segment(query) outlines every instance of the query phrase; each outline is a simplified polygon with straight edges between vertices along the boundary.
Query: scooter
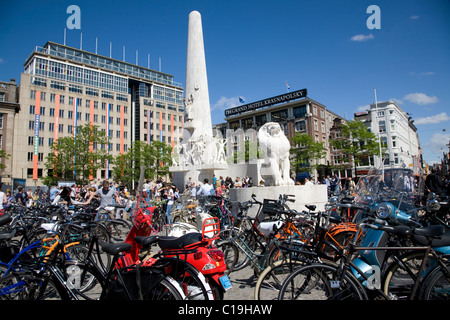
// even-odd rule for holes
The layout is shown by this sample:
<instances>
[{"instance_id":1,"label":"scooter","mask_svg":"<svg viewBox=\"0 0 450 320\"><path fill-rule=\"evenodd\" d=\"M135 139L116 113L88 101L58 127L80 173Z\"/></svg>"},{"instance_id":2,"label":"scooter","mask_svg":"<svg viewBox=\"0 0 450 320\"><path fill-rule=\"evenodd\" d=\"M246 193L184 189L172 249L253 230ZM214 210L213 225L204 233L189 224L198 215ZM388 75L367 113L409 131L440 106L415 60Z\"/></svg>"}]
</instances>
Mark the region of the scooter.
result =
<instances>
[{"instance_id":1,"label":"scooter","mask_svg":"<svg viewBox=\"0 0 450 320\"><path fill-rule=\"evenodd\" d=\"M125 265L138 262L141 258L139 254L141 250L147 249L156 243L161 249L157 256L168 258L177 258L185 261L197 269L206 279L212 294L207 296L216 300L223 299L224 293L232 287L228 277L225 273L227 267L225 263L223 252L215 247L211 242L218 239L220 229L218 218L209 218L204 220L201 232L189 232L178 237L172 236L159 236L155 235L151 236L151 216L143 213L148 212L154 213L155 207L149 207L144 210L138 208L135 212L134 219L134 223L125 241L131 244L132 248L125 255Z\"/></svg>"}]
</instances>

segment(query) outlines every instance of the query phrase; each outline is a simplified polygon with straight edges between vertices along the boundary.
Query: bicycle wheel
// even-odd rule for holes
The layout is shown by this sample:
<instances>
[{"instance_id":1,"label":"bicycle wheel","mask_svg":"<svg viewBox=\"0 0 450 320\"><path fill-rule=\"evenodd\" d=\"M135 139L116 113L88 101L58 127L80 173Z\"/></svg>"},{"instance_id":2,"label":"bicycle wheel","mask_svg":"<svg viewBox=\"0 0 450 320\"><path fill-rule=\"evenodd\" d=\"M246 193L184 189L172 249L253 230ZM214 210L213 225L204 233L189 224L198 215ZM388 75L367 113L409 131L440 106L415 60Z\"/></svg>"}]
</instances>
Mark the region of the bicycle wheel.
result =
<instances>
[{"instance_id":1,"label":"bicycle wheel","mask_svg":"<svg viewBox=\"0 0 450 320\"><path fill-rule=\"evenodd\" d=\"M259 276L255 286L254 293L254 300L274 300L278 299L279 292L284 282L289 275L297 268L306 265L303 261L298 260L284 259L275 262L263 270Z\"/></svg>"},{"instance_id":2,"label":"bicycle wheel","mask_svg":"<svg viewBox=\"0 0 450 320\"><path fill-rule=\"evenodd\" d=\"M367 300L367 296L364 289L349 273L342 274L337 267L329 265L319 264L314 264L295 269L291 275L284 282L280 290L278 300Z\"/></svg>"},{"instance_id":3,"label":"bicycle wheel","mask_svg":"<svg viewBox=\"0 0 450 320\"><path fill-rule=\"evenodd\" d=\"M237 248L240 250L250 251L256 254L257 251L260 252L263 250L258 242L255 234L251 230L246 230L241 237L236 237L235 240L243 249ZM250 264L251 259L244 251L243 254L239 256L239 258L234 265L233 270L236 271L241 270Z\"/></svg>"},{"instance_id":4,"label":"bicycle wheel","mask_svg":"<svg viewBox=\"0 0 450 320\"><path fill-rule=\"evenodd\" d=\"M412 253L408 253L390 264L386 270L382 284L383 292L392 299L399 300L410 298L411 292L416 280L419 276L422 278L431 270L436 266L436 261L431 255L428 257L427 266L425 267L424 274L418 275L419 271L424 258L424 252L414 252ZM421 282L423 279L419 279Z\"/></svg>"},{"instance_id":5,"label":"bicycle wheel","mask_svg":"<svg viewBox=\"0 0 450 320\"><path fill-rule=\"evenodd\" d=\"M448 274L448 269L445 273L441 266L435 268L426 279L423 284L420 296L421 299L426 300L450 300L450 277Z\"/></svg>"},{"instance_id":6,"label":"bicycle wheel","mask_svg":"<svg viewBox=\"0 0 450 320\"><path fill-rule=\"evenodd\" d=\"M116 219L112 220L109 220L105 221L106 228L108 229L111 235L111 238L115 241L121 242L125 240L132 226L132 224L130 221L122 219Z\"/></svg>"},{"instance_id":7,"label":"bicycle wheel","mask_svg":"<svg viewBox=\"0 0 450 320\"><path fill-rule=\"evenodd\" d=\"M62 287L60 283L59 283L51 277L41 277L31 272L14 272L0 279L0 300L65 300L69 299L67 292Z\"/></svg>"},{"instance_id":8,"label":"bicycle wheel","mask_svg":"<svg viewBox=\"0 0 450 320\"><path fill-rule=\"evenodd\" d=\"M184 295L182 289L176 281L170 277L166 277L166 278L161 280L158 284L153 287L151 291L147 292L144 296L144 300L184 300Z\"/></svg>"},{"instance_id":9,"label":"bicycle wheel","mask_svg":"<svg viewBox=\"0 0 450 320\"><path fill-rule=\"evenodd\" d=\"M100 297L105 287L104 279L102 275L95 269L86 264L81 263L74 261L67 261L64 266L64 270L66 278L66 284L68 288L76 298L78 300L98 300Z\"/></svg>"},{"instance_id":10,"label":"bicycle wheel","mask_svg":"<svg viewBox=\"0 0 450 320\"><path fill-rule=\"evenodd\" d=\"M221 241L217 242L216 247L224 253L224 260L227 266L227 269L225 273L227 275L234 271L235 269L234 270L235 265L239 259L239 251L235 244L230 241L226 240L225 241Z\"/></svg>"},{"instance_id":11,"label":"bicycle wheel","mask_svg":"<svg viewBox=\"0 0 450 320\"><path fill-rule=\"evenodd\" d=\"M180 284L181 288L182 288L187 300L214 300L214 295L211 287L208 283L205 277L202 273L189 263L183 260L176 258L160 258L157 263L163 265L168 262L171 266L169 275Z\"/></svg>"}]
</instances>

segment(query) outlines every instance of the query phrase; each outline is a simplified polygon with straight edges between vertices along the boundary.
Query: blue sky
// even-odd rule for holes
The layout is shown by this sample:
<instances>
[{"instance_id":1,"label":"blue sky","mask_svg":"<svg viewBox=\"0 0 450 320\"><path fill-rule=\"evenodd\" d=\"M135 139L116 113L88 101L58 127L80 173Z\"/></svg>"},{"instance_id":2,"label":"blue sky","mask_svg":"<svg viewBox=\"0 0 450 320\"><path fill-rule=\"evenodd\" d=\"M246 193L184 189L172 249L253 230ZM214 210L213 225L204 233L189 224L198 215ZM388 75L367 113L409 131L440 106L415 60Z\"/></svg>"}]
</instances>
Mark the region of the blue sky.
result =
<instances>
[{"instance_id":1,"label":"blue sky","mask_svg":"<svg viewBox=\"0 0 450 320\"><path fill-rule=\"evenodd\" d=\"M450 138L450 0L326 0L322 1L300 0L236 0L94 1L42 1L10 1L2 4L2 18L0 22L0 80L7 81L13 77L18 81L25 61L35 46L42 46L48 41L63 43L66 22L70 15L65 12L70 4L79 5L81 12L81 30L66 30L66 44L79 48L82 33L82 49L94 52L97 37L99 54L109 56L111 41L113 58L122 60L125 45L125 61L135 63L138 50L138 64L146 67L150 56L150 67L158 71L161 58L161 71L174 75L176 81L184 85L185 78L188 16L193 9L199 11L202 16L212 118L213 123L223 122L224 110L239 104L238 97L243 97L247 103L287 92L286 80L291 91L307 88L309 97L323 104L336 113L349 119L357 112L375 101L374 92L376 87L378 101L396 100L403 110L411 114L417 126L425 160L429 163L437 160L447 148ZM366 22L371 15L365 12L371 4L380 7L381 29L368 29Z\"/></svg>"}]
</instances>

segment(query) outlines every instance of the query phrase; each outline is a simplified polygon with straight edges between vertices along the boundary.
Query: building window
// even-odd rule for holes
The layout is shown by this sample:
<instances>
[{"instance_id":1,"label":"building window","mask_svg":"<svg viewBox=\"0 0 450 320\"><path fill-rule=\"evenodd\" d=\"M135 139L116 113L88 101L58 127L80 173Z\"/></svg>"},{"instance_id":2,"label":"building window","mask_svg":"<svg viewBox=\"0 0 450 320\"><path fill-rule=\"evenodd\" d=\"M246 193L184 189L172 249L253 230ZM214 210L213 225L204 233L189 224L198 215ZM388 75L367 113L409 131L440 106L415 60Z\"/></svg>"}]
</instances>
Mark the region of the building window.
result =
<instances>
[{"instance_id":1,"label":"building window","mask_svg":"<svg viewBox=\"0 0 450 320\"><path fill-rule=\"evenodd\" d=\"M302 121L296 121L295 124L295 131L299 132L303 132L306 131L306 123L303 119Z\"/></svg>"},{"instance_id":2,"label":"building window","mask_svg":"<svg viewBox=\"0 0 450 320\"><path fill-rule=\"evenodd\" d=\"M306 105L302 106L301 106L293 108L293 114L295 118L301 118L305 117L306 113Z\"/></svg>"}]
</instances>

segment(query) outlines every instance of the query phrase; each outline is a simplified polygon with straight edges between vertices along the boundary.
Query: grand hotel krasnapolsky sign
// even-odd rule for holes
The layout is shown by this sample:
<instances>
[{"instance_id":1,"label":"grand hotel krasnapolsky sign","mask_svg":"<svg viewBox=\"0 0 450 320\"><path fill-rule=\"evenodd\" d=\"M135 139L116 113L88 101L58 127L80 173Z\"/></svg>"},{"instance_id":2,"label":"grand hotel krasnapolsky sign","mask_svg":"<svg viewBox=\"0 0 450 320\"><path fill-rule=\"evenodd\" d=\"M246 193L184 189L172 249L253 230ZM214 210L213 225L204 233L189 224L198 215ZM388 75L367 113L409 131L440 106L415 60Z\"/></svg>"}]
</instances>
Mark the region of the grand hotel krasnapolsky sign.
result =
<instances>
[{"instance_id":1,"label":"grand hotel krasnapolsky sign","mask_svg":"<svg viewBox=\"0 0 450 320\"><path fill-rule=\"evenodd\" d=\"M248 104L232 108L225 110L225 115L226 117L230 116L244 112L253 110L269 106L280 103L285 102L296 99L303 98L307 96L307 89L300 90L281 95L266 99L255 102Z\"/></svg>"}]
</instances>

